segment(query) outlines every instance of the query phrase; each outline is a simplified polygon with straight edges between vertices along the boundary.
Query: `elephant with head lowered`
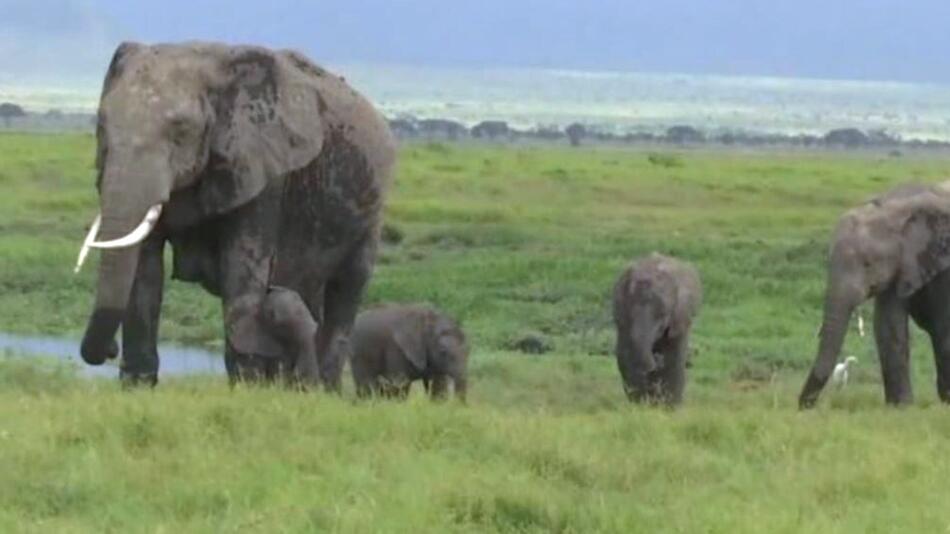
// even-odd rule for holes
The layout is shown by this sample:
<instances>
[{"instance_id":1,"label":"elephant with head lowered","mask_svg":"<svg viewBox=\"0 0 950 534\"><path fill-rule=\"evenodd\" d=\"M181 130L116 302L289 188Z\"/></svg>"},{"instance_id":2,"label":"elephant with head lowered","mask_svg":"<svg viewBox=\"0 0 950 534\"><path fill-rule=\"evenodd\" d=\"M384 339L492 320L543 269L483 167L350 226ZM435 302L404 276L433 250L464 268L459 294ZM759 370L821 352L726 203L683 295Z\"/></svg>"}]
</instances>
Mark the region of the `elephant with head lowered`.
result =
<instances>
[{"instance_id":1,"label":"elephant with head lowered","mask_svg":"<svg viewBox=\"0 0 950 534\"><path fill-rule=\"evenodd\" d=\"M421 380L432 398L439 399L446 395L450 379L457 398L464 401L467 393L467 365L469 349L464 332L454 319L428 305L416 304L388 304L362 312L357 318L352 335L351 371L358 395L364 397L371 395L404 398L408 395L412 381Z\"/></svg>"},{"instance_id":2,"label":"elephant with head lowered","mask_svg":"<svg viewBox=\"0 0 950 534\"><path fill-rule=\"evenodd\" d=\"M661 402L669 406L675 406L681 403L685 387L689 337L692 324L700 309L702 301L702 288L698 271L689 263L661 254L653 253L626 267L613 287L613 313L616 329L616 346L615 353L625 392L629 400L636 402Z\"/></svg>"},{"instance_id":3,"label":"elephant with head lowered","mask_svg":"<svg viewBox=\"0 0 950 534\"><path fill-rule=\"evenodd\" d=\"M904 185L847 212L840 219L834 232L830 249L823 319L816 359L799 397L800 408L809 408L813 406L831 374L842 347L850 317L857 306L867 299L874 298L874 333L881 368L886 403L897 405L911 403L913 399L910 377L908 317L912 318L931 338L936 363L938 395L943 402L950 402L950 233L950 181L933 186Z\"/></svg>"},{"instance_id":4,"label":"elephant with head lowered","mask_svg":"<svg viewBox=\"0 0 950 534\"><path fill-rule=\"evenodd\" d=\"M120 378L127 381L155 384L158 374L157 338L164 277L163 249L168 242L174 254L172 278L198 283L223 301L228 368L233 380L242 376L236 355L278 359L293 345L293 372L304 383L324 382L331 390L339 387L343 351L364 288L373 270L384 197L392 179L396 147L383 117L340 78L316 66L298 52L208 43L145 45L125 42L117 49L106 74L98 113L96 165L100 210L80 253L80 265L89 248L102 249L95 302L81 346L81 356L95 366L117 355L116 332L122 327ZM299 328L289 331L281 317L293 316ZM314 337L311 345L299 343L305 334ZM303 306L312 320L299 319Z\"/></svg>"}]
</instances>

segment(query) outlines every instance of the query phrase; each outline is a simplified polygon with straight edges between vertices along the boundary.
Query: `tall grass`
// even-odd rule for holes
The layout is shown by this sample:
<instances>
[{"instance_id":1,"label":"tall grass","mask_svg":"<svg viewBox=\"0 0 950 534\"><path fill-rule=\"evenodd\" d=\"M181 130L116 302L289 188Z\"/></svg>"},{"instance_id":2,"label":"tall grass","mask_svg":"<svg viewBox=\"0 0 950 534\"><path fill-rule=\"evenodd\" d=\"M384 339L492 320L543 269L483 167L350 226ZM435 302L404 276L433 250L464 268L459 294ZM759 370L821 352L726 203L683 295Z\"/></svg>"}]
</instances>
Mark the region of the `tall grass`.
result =
<instances>
[{"instance_id":1,"label":"tall grass","mask_svg":"<svg viewBox=\"0 0 950 534\"><path fill-rule=\"evenodd\" d=\"M847 207L902 180L937 181L949 162L929 155L895 158L804 153L679 152L661 157L677 165L656 165L647 152L412 145L403 148L399 176L388 206L387 221L404 238L384 248L366 301L428 300L460 317L474 344L469 405L429 403L417 393L406 403L354 403L351 388L340 398L264 388L228 389L222 376L166 380L154 391L121 392L117 383L76 378L68 369L6 356L0 364L0 531L43 531L640 532L950 531L943 481L950 475L948 411L936 402L929 345L916 336L914 363L918 404L905 410L884 409L871 341L852 332L845 350L860 357L855 383L841 392L827 392L821 410L803 415L794 408L795 395L815 349L827 239L832 222ZM92 301L95 261L79 277L70 275L76 249L96 209L90 136L0 136L0 329L22 333L78 335ZM613 360L608 295L613 279L628 260L655 249L695 262L706 286L705 306L695 329L686 405L676 412L635 408L624 402ZM220 348L220 305L193 285L167 284L161 338ZM511 352L512 340L530 332L544 337L554 351L540 356Z\"/></svg>"}]
</instances>

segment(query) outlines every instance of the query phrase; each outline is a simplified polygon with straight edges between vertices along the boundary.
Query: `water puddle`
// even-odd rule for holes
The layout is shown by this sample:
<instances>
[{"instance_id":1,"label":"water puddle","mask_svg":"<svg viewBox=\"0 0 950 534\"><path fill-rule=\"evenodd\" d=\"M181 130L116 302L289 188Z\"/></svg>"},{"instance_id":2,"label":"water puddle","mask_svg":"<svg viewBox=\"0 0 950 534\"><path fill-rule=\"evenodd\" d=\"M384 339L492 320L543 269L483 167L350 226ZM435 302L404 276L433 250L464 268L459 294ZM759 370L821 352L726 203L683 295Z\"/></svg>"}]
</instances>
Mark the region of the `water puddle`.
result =
<instances>
[{"instance_id":1,"label":"water puddle","mask_svg":"<svg viewBox=\"0 0 950 534\"><path fill-rule=\"evenodd\" d=\"M9 353L16 356L49 358L75 365L82 376L93 377L116 377L118 372L116 365L118 361L111 361L101 366L92 366L85 364L79 356L79 339L74 339L40 336L25 336L0 333L0 354ZM164 344L159 346L160 366L160 377L210 374L224 375L225 371L222 355L199 349Z\"/></svg>"}]
</instances>

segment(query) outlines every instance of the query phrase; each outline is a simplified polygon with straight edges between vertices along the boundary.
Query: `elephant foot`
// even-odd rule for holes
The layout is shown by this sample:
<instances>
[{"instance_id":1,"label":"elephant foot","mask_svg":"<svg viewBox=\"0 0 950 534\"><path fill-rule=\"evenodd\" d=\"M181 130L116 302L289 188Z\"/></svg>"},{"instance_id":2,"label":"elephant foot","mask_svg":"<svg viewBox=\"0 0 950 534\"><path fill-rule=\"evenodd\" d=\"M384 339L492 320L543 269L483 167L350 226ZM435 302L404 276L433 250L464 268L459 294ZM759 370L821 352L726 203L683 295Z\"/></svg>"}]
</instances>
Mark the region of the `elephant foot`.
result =
<instances>
[{"instance_id":1,"label":"elephant foot","mask_svg":"<svg viewBox=\"0 0 950 534\"><path fill-rule=\"evenodd\" d=\"M914 402L913 397L908 398L904 397L894 399L886 399L886 404L891 407L900 409L910 407Z\"/></svg>"},{"instance_id":2,"label":"elephant foot","mask_svg":"<svg viewBox=\"0 0 950 534\"><path fill-rule=\"evenodd\" d=\"M123 389L128 390L136 389L145 387L148 388L154 388L158 383L158 377L157 373L136 373L120 370L119 377L120 382Z\"/></svg>"},{"instance_id":3,"label":"elephant foot","mask_svg":"<svg viewBox=\"0 0 950 534\"><path fill-rule=\"evenodd\" d=\"M105 349L91 349L88 345L84 343L81 348L81 356L84 362L90 365L97 366L102 365L108 360L116 359L119 355L119 350L118 343L113 339L106 344Z\"/></svg>"}]
</instances>

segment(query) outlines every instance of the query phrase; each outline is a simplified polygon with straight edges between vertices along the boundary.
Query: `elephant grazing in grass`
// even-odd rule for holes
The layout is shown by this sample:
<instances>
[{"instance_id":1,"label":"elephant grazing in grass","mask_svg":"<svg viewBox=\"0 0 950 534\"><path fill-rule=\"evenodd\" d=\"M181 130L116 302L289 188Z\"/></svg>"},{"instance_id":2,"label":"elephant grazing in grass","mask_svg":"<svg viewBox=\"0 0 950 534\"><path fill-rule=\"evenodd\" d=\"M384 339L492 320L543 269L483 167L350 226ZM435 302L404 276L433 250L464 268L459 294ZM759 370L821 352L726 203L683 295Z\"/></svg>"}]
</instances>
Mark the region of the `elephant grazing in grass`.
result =
<instances>
[{"instance_id":1,"label":"elephant grazing in grass","mask_svg":"<svg viewBox=\"0 0 950 534\"><path fill-rule=\"evenodd\" d=\"M77 270L91 247L102 249L95 302L81 346L82 358L94 366L118 354L115 336L121 325L123 331L120 376L126 382L155 384L158 372L157 338L164 277L163 250L168 242L174 254L172 278L198 283L223 301L228 368L233 380L241 377L241 354L273 359L279 345L294 345L294 375L303 383L323 382L329 389L338 389L346 340L374 264L384 197L391 182L395 160L395 144L386 122L371 104L343 81L296 52L209 43L146 45L125 42L117 49L106 74L98 113L96 161L100 211L82 248ZM304 307L312 320L295 321L302 329L288 332L286 318L300 316ZM300 342L300 335L314 335L312 347Z\"/></svg>"},{"instance_id":2,"label":"elephant grazing in grass","mask_svg":"<svg viewBox=\"0 0 950 534\"><path fill-rule=\"evenodd\" d=\"M938 395L942 401L950 403L950 238L950 181L936 185L903 185L845 213L838 222L831 242L822 326L816 359L799 397L800 408L812 408L832 372L842 347L850 317L857 306L867 299L874 297L874 333L880 361L886 402L895 406L913 402L909 368L909 346L908 317L912 318L931 338L936 363Z\"/></svg>"},{"instance_id":3,"label":"elephant grazing in grass","mask_svg":"<svg viewBox=\"0 0 950 534\"><path fill-rule=\"evenodd\" d=\"M469 349L464 332L455 320L429 306L416 304L406 305L389 304L363 312L357 317L352 336L351 369L358 395L364 397L374 394L384 396L406 398L413 381L421 379L433 399L444 398L451 379L456 398L464 401L467 393L467 364Z\"/></svg>"},{"instance_id":4,"label":"elephant grazing in grass","mask_svg":"<svg viewBox=\"0 0 950 534\"><path fill-rule=\"evenodd\" d=\"M699 274L694 267L682 261L658 253L654 253L626 267L616 283L613 292L613 314L616 327L616 357L625 392L632 402L662 402L673 407L681 403L685 386L689 336L692 323L701 308L702 292Z\"/></svg>"}]
</instances>

